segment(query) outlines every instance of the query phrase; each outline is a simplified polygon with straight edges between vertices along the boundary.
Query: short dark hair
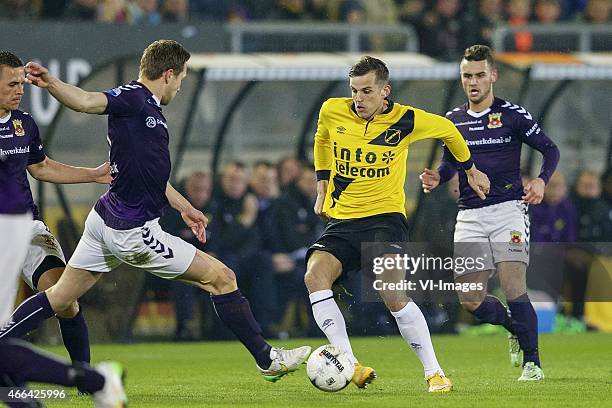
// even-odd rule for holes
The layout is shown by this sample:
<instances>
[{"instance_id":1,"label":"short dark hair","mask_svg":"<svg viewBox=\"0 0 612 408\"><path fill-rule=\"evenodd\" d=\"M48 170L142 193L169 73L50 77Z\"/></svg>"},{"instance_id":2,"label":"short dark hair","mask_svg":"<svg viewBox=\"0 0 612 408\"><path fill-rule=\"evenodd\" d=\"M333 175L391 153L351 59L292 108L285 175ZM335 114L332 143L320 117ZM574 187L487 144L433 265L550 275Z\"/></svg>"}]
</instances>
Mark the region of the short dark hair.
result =
<instances>
[{"instance_id":1,"label":"short dark hair","mask_svg":"<svg viewBox=\"0 0 612 408\"><path fill-rule=\"evenodd\" d=\"M377 81L387 83L389 80L389 71L386 65L382 60L369 56L364 56L356 63L352 66L349 72L349 78L357 77L365 75L371 72L375 72Z\"/></svg>"},{"instance_id":2,"label":"short dark hair","mask_svg":"<svg viewBox=\"0 0 612 408\"><path fill-rule=\"evenodd\" d=\"M488 46L484 45L477 44L472 46L465 49L462 59L464 59L467 61L481 61L486 60L490 68L495 68L495 64L496 65L492 50Z\"/></svg>"},{"instance_id":3,"label":"short dark hair","mask_svg":"<svg viewBox=\"0 0 612 408\"><path fill-rule=\"evenodd\" d=\"M14 54L11 52L2 50L1 52L0 50L0 67L5 66L9 66L7 67L14 68L23 67L24 65L20 58L19 58Z\"/></svg>"},{"instance_id":4,"label":"short dark hair","mask_svg":"<svg viewBox=\"0 0 612 408\"><path fill-rule=\"evenodd\" d=\"M173 40L157 40L148 46L143 52L140 63L140 74L150 80L155 80L160 78L166 70L172 69L176 74L181 73L190 57L190 53L180 44Z\"/></svg>"}]
</instances>

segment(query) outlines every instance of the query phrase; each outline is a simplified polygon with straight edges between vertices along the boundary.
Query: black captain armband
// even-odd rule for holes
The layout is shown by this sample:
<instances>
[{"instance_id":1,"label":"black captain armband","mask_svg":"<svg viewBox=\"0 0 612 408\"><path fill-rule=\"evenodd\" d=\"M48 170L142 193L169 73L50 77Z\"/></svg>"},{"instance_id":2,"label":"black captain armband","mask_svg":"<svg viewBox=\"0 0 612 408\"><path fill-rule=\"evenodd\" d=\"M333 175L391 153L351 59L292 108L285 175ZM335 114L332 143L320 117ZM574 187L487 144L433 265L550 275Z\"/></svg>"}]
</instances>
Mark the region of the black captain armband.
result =
<instances>
[{"instance_id":1,"label":"black captain armband","mask_svg":"<svg viewBox=\"0 0 612 408\"><path fill-rule=\"evenodd\" d=\"M331 171L329 170L318 170L320 171L316 171L316 173L317 181L321 181L326 180L324 181L329 181L331 173Z\"/></svg>"},{"instance_id":2,"label":"black captain armband","mask_svg":"<svg viewBox=\"0 0 612 408\"><path fill-rule=\"evenodd\" d=\"M464 170L470 169L474 164L474 163L471 157L467 160L459 163Z\"/></svg>"}]
</instances>

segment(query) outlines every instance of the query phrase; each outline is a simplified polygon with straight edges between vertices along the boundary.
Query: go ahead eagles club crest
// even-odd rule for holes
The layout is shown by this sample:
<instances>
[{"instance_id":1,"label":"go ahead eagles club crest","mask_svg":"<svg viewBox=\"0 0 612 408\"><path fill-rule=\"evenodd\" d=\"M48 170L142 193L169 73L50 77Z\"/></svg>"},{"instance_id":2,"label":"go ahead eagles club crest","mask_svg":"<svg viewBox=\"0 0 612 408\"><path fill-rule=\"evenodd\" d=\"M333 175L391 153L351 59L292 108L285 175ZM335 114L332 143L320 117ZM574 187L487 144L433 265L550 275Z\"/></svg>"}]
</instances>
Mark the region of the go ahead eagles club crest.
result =
<instances>
[{"instance_id":1,"label":"go ahead eagles club crest","mask_svg":"<svg viewBox=\"0 0 612 408\"><path fill-rule=\"evenodd\" d=\"M496 113L492 113L488 115L489 121L487 127L490 129L498 128L502 127L502 123L501 118L502 114L503 113L500 112Z\"/></svg>"},{"instance_id":2,"label":"go ahead eagles club crest","mask_svg":"<svg viewBox=\"0 0 612 408\"><path fill-rule=\"evenodd\" d=\"M14 132L15 136L20 137L24 136L25 135L25 131L22 124L22 121L17 119L15 119L13 120Z\"/></svg>"}]
</instances>

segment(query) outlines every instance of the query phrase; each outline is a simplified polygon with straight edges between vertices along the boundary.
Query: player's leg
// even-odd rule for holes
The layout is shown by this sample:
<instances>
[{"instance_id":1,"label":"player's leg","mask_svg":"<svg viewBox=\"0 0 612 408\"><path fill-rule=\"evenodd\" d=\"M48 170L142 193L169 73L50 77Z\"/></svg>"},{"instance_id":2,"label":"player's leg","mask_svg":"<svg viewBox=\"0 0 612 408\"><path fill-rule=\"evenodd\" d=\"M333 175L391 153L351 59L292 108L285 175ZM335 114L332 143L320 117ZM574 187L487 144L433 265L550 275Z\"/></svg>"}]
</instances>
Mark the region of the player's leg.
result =
<instances>
[{"instance_id":1,"label":"player's leg","mask_svg":"<svg viewBox=\"0 0 612 408\"><path fill-rule=\"evenodd\" d=\"M66 265L65 258L59 243L42 221L34 220L33 225L33 232L27 256L23 266L22 273L24 279L29 286L37 292L43 292L55 284L59 279ZM58 319L63 342L73 361L90 362L90 352L88 328L79 304L75 301L68 310L55 314ZM19 333L19 328L16 329L15 337L26 333Z\"/></svg>"},{"instance_id":2,"label":"player's leg","mask_svg":"<svg viewBox=\"0 0 612 408\"><path fill-rule=\"evenodd\" d=\"M79 302L75 301L70 305L68 309L56 313L63 342L73 362L79 361L81 362L90 363L90 347L88 327L84 317L82 306ZM38 292L44 292L58 282L63 272L65 267L58 267L49 269L42 273L36 282L33 282Z\"/></svg>"},{"instance_id":3,"label":"player's leg","mask_svg":"<svg viewBox=\"0 0 612 408\"><path fill-rule=\"evenodd\" d=\"M235 335L253 356L261 373L266 380L274 382L286 374L296 370L303 363L310 353L311 348L307 346L289 350L284 350L273 347L264 339L261 327L253 315L249 302L242 294L238 288L235 275L233 271L217 259L201 251L197 250L190 265L184 273L178 276L179 279L196 286L210 293L216 313L220 319ZM180 241L184 245L189 245L178 238L170 236L172 239Z\"/></svg>"},{"instance_id":4,"label":"player's leg","mask_svg":"<svg viewBox=\"0 0 612 408\"><path fill-rule=\"evenodd\" d=\"M387 307L395 319L401 335L408 345L415 353L423 365L425 377L430 385L430 392L446 392L452 390L452 384L444 375L436 356L427 323L418 305L409 298L404 290L386 289L390 287L397 288L387 284L400 284L405 278L406 270L394 268L396 269L387 269L381 274L376 276L384 283L382 287L378 292ZM435 380L433 385L430 380ZM386 255L392 257L396 255Z\"/></svg>"},{"instance_id":5,"label":"player's leg","mask_svg":"<svg viewBox=\"0 0 612 408\"><path fill-rule=\"evenodd\" d=\"M334 294L331 288L333 284L340 276L344 269L351 269L351 259L359 261L360 257L358 253L352 254L353 250L343 241L329 237L323 237L311 247L306 257L307 261L307 270L304 276L304 281L308 290L313 316L319 328L326 336L330 344L338 345L348 356L349 360L356 366L352 381L358 388L366 388L376 377L376 373L373 368L360 364L354 354L350 343L344 318L334 298ZM331 252L315 249L318 247L324 247Z\"/></svg>"},{"instance_id":6,"label":"player's leg","mask_svg":"<svg viewBox=\"0 0 612 408\"><path fill-rule=\"evenodd\" d=\"M495 269L493 249L489 240L491 225L500 225L500 219L494 211L494 206L482 208L459 211L454 234L454 255L456 266L454 275L456 283L475 283L480 285L480 289L467 291L457 291L458 298L463 307L469 312L474 315L479 322L503 326L512 334L511 322L506 307L494 296L487 294L487 281ZM474 265L473 269L464 268L468 259ZM466 263L458 263L461 258Z\"/></svg>"},{"instance_id":7,"label":"player's leg","mask_svg":"<svg viewBox=\"0 0 612 408\"><path fill-rule=\"evenodd\" d=\"M329 342L338 346L348 354L351 363L355 364L357 360L353 353L347 332L345 320L334 298L334 294L331 288L334 282L338 279L342 272L342 263L332 254L325 251L314 250L308 257L307 264L307 270L304 276L304 281L307 288L312 309L313 316L319 328L327 337Z\"/></svg>"},{"instance_id":8,"label":"player's leg","mask_svg":"<svg viewBox=\"0 0 612 408\"><path fill-rule=\"evenodd\" d=\"M31 382L55 384L70 387L76 387L79 391L91 394L98 407L125 407L127 399L123 389L122 380L123 370L118 363L104 362L93 368L86 364L80 362L70 365L63 361L49 355L38 352L26 343L15 339L1 339L0 344L0 375L2 386L13 387L23 387L26 383ZM23 406L24 401L19 401L13 406Z\"/></svg>"},{"instance_id":9,"label":"player's leg","mask_svg":"<svg viewBox=\"0 0 612 408\"><path fill-rule=\"evenodd\" d=\"M510 261L501 262L497 265L501 286L508 300L508 305L512 319L512 325L520 346L523 351L523 374L518 380L525 381L540 380L544 378L539 357L538 342L537 316L532 304L527 294L526 279L526 264L522 262Z\"/></svg>"},{"instance_id":10,"label":"player's leg","mask_svg":"<svg viewBox=\"0 0 612 408\"><path fill-rule=\"evenodd\" d=\"M87 218L83 235L69 263L65 268L58 282L50 288L27 299L15 310L8 323L0 329L0 337L20 337L38 327L42 322L58 313L67 313L75 302L94 285L101 276L100 272L107 272L113 269L119 263L105 247L101 236L103 224L102 220L93 209ZM78 267L82 264L96 273Z\"/></svg>"},{"instance_id":11,"label":"player's leg","mask_svg":"<svg viewBox=\"0 0 612 408\"><path fill-rule=\"evenodd\" d=\"M5 324L9 319L10 314L14 307L15 299L18 287L18 279L19 273L28 249L28 243L31 238L31 233L32 219L31 214L11 215L0 214L0 252L0 270L3 276L0 288L0 325Z\"/></svg>"}]
</instances>

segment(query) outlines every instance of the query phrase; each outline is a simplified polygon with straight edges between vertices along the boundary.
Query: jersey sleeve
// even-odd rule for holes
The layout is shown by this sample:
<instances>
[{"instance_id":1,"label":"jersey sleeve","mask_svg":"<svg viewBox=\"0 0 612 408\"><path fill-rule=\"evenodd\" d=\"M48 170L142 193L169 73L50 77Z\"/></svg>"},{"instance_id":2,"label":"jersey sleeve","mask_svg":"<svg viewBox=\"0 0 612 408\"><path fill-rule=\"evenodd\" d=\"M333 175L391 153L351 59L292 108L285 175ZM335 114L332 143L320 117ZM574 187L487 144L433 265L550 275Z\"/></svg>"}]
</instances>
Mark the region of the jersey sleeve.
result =
<instances>
[{"instance_id":1,"label":"jersey sleeve","mask_svg":"<svg viewBox=\"0 0 612 408\"><path fill-rule=\"evenodd\" d=\"M142 91L138 88L131 89L126 86L123 86L111 89L103 92L107 99L107 106L103 114L110 114L118 116L131 116L141 111L145 102Z\"/></svg>"},{"instance_id":2,"label":"jersey sleeve","mask_svg":"<svg viewBox=\"0 0 612 408\"><path fill-rule=\"evenodd\" d=\"M536 120L534 120L529 112L523 114L516 112L516 129L521 138L524 143L537 150L543 155L543 161L540 172L538 176L547 183L555 170L559 161L560 155L559 149L556 145L545 133Z\"/></svg>"},{"instance_id":3,"label":"jersey sleeve","mask_svg":"<svg viewBox=\"0 0 612 408\"><path fill-rule=\"evenodd\" d=\"M409 136L409 144L419 140L432 138L441 139L456 161L465 169L472 167L471 153L462 135L451 121L438 115L419 110L415 110L415 126L413 131Z\"/></svg>"},{"instance_id":4,"label":"jersey sleeve","mask_svg":"<svg viewBox=\"0 0 612 408\"><path fill-rule=\"evenodd\" d=\"M32 118L29 117L30 137L28 160L27 166L41 162L45 159L46 155L43 146L40 136L38 127Z\"/></svg>"},{"instance_id":5,"label":"jersey sleeve","mask_svg":"<svg viewBox=\"0 0 612 408\"><path fill-rule=\"evenodd\" d=\"M314 141L314 163L318 181L323 180L329 180L332 166L333 159L331 143L328 125L326 118L326 111L329 105L329 100L322 105L319 115Z\"/></svg>"},{"instance_id":6,"label":"jersey sleeve","mask_svg":"<svg viewBox=\"0 0 612 408\"><path fill-rule=\"evenodd\" d=\"M450 152L448 148L444 144L443 149L443 154L442 159L439 166L437 170L438 170L440 177L440 185L450 180L457 172L457 162L454 156Z\"/></svg>"}]
</instances>

